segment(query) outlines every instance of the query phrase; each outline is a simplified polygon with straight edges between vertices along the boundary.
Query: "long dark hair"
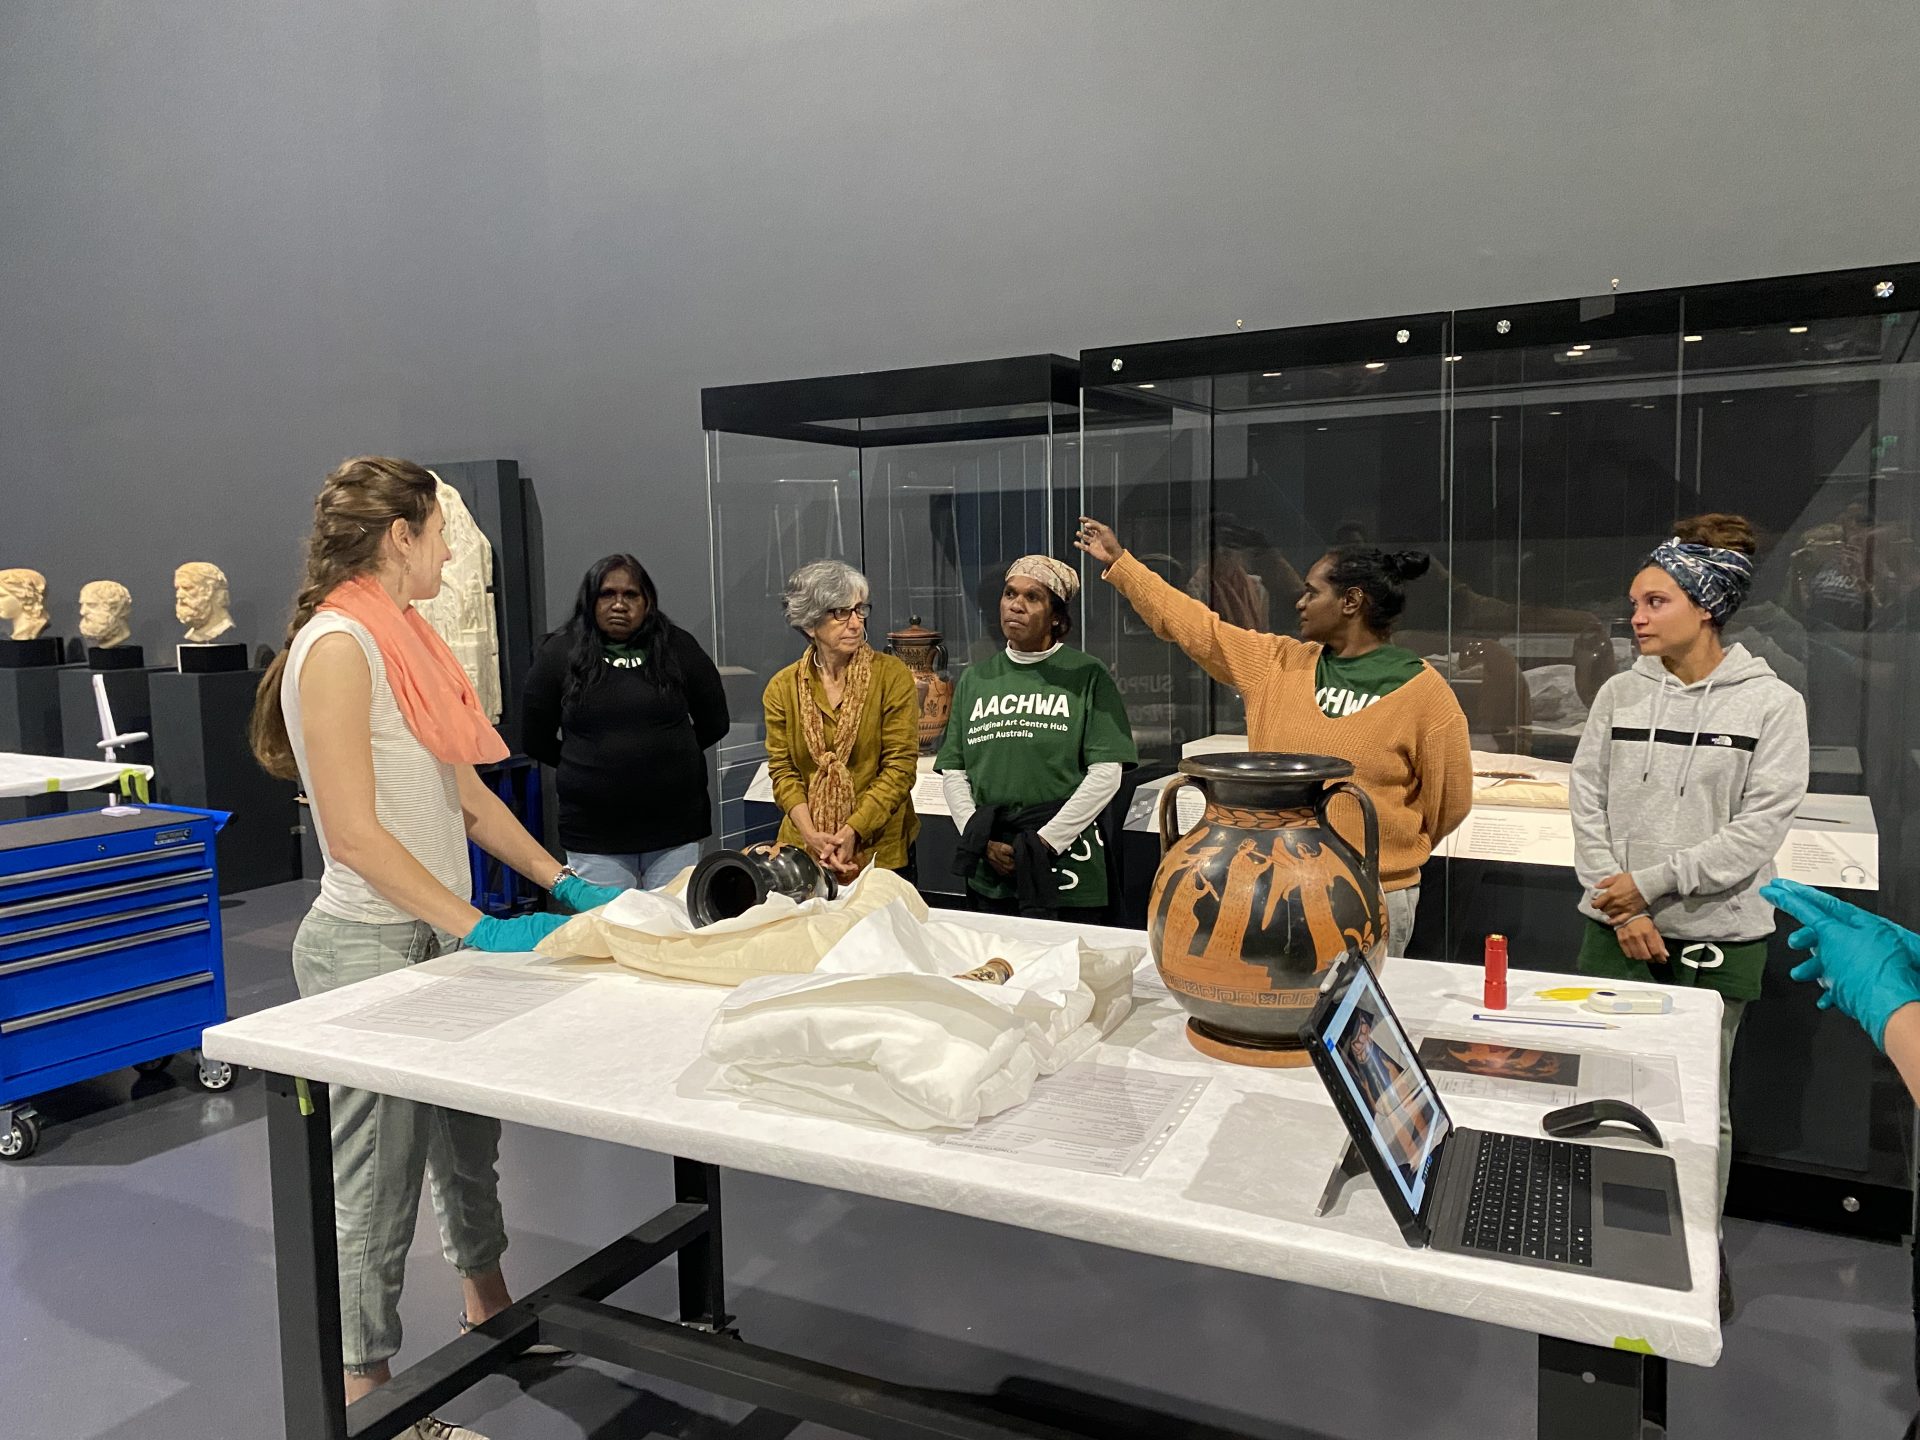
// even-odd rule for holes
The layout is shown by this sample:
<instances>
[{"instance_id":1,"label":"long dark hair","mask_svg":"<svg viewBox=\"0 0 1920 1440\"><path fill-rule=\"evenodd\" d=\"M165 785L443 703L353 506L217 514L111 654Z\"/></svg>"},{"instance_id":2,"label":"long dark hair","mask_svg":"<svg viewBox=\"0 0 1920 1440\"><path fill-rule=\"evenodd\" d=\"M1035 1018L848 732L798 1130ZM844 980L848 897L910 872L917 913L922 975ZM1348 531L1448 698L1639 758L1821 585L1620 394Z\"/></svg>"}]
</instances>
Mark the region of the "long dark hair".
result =
<instances>
[{"instance_id":1,"label":"long dark hair","mask_svg":"<svg viewBox=\"0 0 1920 1440\"><path fill-rule=\"evenodd\" d=\"M656 587L645 567L631 554L619 553L603 557L587 570L577 595L575 611L561 631L571 636L569 667L562 698L563 712L574 704L583 692L601 678L604 670L604 641L595 619L597 597L609 574L622 569L633 575L646 607L646 614L626 645L641 651L646 659L641 673L653 683L666 688L680 689L684 680L670 645L672 623L659 607Z\"/></svg>"},{"instance_id":2,"label":"long dark hair","mask_svg":"<svg viewBox=\"0 0 1920 1440\"><path fill-rule=\"evenodd\" d=\"M1384 638L1388 636L1406 604L1405 583L1427 573L1432 559L1425 551L1386 552L1370 546L1348 545L1329 552L1328 584L1337 593L1359 588L1365 600L1365 622L1373 633Z\"/></svg>"}]
</instances>

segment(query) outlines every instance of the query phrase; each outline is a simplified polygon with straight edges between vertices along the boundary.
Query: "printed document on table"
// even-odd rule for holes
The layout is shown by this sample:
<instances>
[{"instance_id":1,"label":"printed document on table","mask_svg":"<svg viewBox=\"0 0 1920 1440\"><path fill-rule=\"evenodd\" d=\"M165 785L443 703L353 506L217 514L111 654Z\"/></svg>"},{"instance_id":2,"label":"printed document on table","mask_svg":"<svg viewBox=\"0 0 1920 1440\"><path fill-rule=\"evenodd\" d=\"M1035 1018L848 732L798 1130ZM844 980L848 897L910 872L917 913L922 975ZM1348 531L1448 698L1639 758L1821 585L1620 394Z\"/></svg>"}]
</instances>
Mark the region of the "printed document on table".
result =
<instances>
[{"instance_id":1,"label":"printed document on table","mask_svg":"<svg viewBox=\"0 0 1920 1440\"><path fill-rule=\"evenodd\" d=\"M589 982L582 980L535 977L509 968L475 965L456 975L431 981L405 993L346 1014L328 1023L362 1030L446 1041L465 1041L560 998Z\"/></svg>"},{"instance_id":2,"label":"printed document on table","mask_svg":"<svg viewBox=\"0 0 1920 1440\"><path fill-rule=\"evenodd\" d=\"M1657 1121L1680 1123L1685 1119L1676 1062L1672 1057L1618 1052L1564 1052L1546 1048L1490 1044L1484 1038L1428 1033L1419 1045L1419 1057L1436 1089L1445 1095L1497 1100L1548 1110L1602 1098L1626 1100Z\"/></svg>"},{"instance_id":3,"label":"printed document on table","mask_svg":"<svg viewBox=\"0 0 1920 1440\"><path fill-rule=\"evenodd\" d=\"M1204 1092L1208 1079L1082 1062L1037 1082L1027 1102L982 1122L970 1132L943 1137L939 1144L1089 1173L1131 1177L1142 1175Z\"/></svg>"}]
</instances>

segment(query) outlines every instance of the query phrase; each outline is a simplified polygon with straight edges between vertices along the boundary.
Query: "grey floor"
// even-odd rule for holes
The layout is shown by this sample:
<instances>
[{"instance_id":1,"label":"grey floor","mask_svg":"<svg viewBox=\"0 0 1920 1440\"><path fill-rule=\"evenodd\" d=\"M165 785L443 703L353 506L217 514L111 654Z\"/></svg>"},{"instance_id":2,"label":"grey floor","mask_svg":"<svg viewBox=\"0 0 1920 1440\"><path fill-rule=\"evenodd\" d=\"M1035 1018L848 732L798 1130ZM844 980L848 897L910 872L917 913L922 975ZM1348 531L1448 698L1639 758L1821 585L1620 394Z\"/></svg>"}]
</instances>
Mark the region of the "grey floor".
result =
<instances>
[{"instance_id":1,"label":"grey floor","mask_svg":"<svg viewBox=\"0 0 1920 1440\"><path fill-rule=\"evenodd\" d=\"M726 1235L733 1307L749 1340L902 1380L976 1389L1070 1387L1162 1410L1170 1437L1195 1419L1281 1440L1531 1436L1534 1351L1528 1337L1487 1326L1028 1233L973 1219L730 1173ZM280 1434L276 1315L261 1100L256 1077L217 1097L201 1092L180 1072L136 1082L130 1071L45 1098L48 1127L39 1155L0 1169L0 1435L5 1440L275 1440ZM1680 1437L1821 1436L1897 1440L1915 1409L1907 1268L1897 1248L1733 1222L1727 1240L1743 1305L1716 1370L1672 1370L1671 1432ZM442 1412L498 1440L667 1436L696 1440L826 1440L830 1432L579 1361L488 1380ZM668 1168L658 1156L509 1126L501 1162L513 1240L508 1277L524 1290L602 1245L669 1199ZM291 998L286 952L310 890L293 884L236 898L226 911L230 994L237 1013ZM416 1238L404 1304L407 1361L447 1339L459 1308L455 1278L439 1258L429 1214ZM618 1299L669 1314L666 1276L647 1278Z\"/></svg>"}]
</instances>

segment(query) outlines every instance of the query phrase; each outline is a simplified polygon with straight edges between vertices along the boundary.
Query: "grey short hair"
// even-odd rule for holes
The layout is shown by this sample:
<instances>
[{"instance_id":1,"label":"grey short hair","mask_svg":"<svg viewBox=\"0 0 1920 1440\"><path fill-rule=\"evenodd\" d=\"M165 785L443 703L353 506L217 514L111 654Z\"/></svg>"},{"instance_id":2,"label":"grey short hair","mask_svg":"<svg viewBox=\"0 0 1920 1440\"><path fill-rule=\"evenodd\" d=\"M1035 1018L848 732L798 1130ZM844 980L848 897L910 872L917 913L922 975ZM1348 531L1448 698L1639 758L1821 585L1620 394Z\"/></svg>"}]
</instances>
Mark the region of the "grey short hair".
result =
<instances>
[{"instance_id":1,"label":"grey short hair","mask_svg":"<svg viewBox=\"0 0 1920 1440\"><path fill-rule=\"evenodd\" d=\"M805 635L818 627L829 610L850 607L866 599L872 593L868 580L860 571L842 561L827 559L811 562L800 567L789 576L784 590L784 614L789 625Z\"/></svg>"}]
</instances>

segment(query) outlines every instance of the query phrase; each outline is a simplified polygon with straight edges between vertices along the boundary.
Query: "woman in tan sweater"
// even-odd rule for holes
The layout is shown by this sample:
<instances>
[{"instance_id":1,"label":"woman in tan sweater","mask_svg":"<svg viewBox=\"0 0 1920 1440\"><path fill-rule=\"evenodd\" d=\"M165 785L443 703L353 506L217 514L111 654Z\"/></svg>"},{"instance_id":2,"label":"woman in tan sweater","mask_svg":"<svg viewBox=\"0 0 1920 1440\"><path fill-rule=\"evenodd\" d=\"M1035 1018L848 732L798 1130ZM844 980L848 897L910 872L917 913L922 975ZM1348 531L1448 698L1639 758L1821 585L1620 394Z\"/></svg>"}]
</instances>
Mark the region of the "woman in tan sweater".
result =
<instances>
[{"instance_id":1,"label":"woman in tan sweater","mask_svg":"<svg viewBox=\"0 0 1920 1440\"><path fill-rule=\"evenodd\" d=\"M1404 583L1425 573L1430 558L1419 552L1390 553L1353 545L1324 554L1310 570L1295 605L1301 639L1237 628L1162 579L1124 549L1111 528L1084 516L1074 543L1105 567L1104 574L1156 634L1176 644L1214 678L1238 691L1245 702L1251 750L1326 754L1349 760L1380 815L1382 885L1387 892L1390 954L1405 954L1417 906L1421 869L1435 845L1463 821L1472 803L1472 770L1466 718L1446 681L1413 652L1389 643L1393 624L1405 604Z\"/></svg>"}]
</instances>

